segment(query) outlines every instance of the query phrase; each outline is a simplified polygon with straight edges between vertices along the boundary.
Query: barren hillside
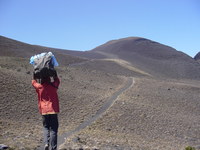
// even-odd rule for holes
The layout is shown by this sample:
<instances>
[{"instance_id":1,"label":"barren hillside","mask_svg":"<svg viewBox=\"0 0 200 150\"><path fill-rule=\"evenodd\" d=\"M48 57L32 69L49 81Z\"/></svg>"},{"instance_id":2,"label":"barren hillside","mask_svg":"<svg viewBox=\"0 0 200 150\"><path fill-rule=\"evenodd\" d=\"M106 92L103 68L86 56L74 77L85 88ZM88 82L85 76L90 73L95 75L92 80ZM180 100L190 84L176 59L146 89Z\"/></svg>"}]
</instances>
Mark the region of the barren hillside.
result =
<instances>
[{"instance_id":1,"label":"barren hillside","mask_svg":"<svg viewBox=\"0 0 200 150\"><path fill-rule=\"evenodd\" d=\"M199 63L187 55L167 46L142 38L128 38L112 41L98 47L91 51L85 52L80 52L36 46L9 39L1 36L0 39L0 137L0 143L8 145L12 148L17 150L28 149L37 149L42 146L42 126L41 117L38 112L37 103L37 97L34 89L31 85L32 73L32 67L29 63L29 58L35 54L46 51L52 51L58 60L60 66L56 68L59 76L61 80L61 84L58 91L61 111L59 115L60 128L59 129L59 144L62 144L62 149L83 149L140 150L182 150L189 145L196 147L198 149L200 141L199 133L200 111L200 84ZM64 137L68 133L74 133L65 140ZM133 79L134 84L129 83L129 79ZM87 124L83 129L79 126ZM79 128L81 129L76 132L71 132ZM92 117L99 116L96 120Z\"/></svg>"},{"instance_id":2,"label":"barren hillside","mask_svg":"<svg viewBox=\"0 0 200 150\"><path fill-rule=\"evenodd\" d=\"M148 73L158 77L182 78L195 79L200 79L200 66L194 59L189 56L170 47L144 38L130 37L131 38L127 38L116 40L111 41L104 44L92 50L93 51L97 53L103 54L108 57L110 58L111 57L124 60L129 62L134 66Z\"/></svg>"},{"instance_id":3,"label":"barren hillside","mask_svg":"<svg viewBox=\"0 0 200 150\"><path fill-rule=\"evenodd\" d=\"M196 61L200 62L200 52L196 54L194 58Z\"/></svg>"},{"instance_id":4,"label":"barren hillside","mask_svg":"<svg viewBox=\"0 0 200 150\"><path fill-rule=\"evenodd\" d=\"M69 55L67 55L65 51L67 51L68 50L63 50L52 48L27 44L22 42L11 39L1 36L0 37L0 56L4 56L15 57L25 58L29 59L31 56L44 52L48 52L50 51L54 53L59 61L62 67L63 66L67 65L71 63L78 63L86 60L86 59Z\"/></svg>"}]
</instances>

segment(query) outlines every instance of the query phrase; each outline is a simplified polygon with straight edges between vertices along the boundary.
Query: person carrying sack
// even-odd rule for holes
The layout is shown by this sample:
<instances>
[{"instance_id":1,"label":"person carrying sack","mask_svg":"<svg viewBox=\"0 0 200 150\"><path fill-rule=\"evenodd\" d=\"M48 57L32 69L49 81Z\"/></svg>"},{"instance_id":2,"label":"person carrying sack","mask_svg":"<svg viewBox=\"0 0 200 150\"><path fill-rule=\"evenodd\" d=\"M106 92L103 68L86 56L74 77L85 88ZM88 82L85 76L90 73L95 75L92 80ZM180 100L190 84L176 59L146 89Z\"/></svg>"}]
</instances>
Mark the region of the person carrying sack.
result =
<instances>
[{"instance_id":1,"label":"person carrying sack","mask_svg":"<svg viewBox=\"0 0 200 150\"><path fill-rule=\"evenodd\" d=\"M42 116L43 127L44 137L44 141L45 145L44 150L56 150L57 148L57 136L59 124L58 121L59 105L59 101L57 91L60 84L60 79L58 78L56 70L52 67L52 61L46 53L44 55L40 57L36 57L36 58L33 63L34 67L34 71L33 76L32 85L36 90L36 92L38 96L38 105L39 111ZM40 62L43 62L41 63L46 65L40 65L39 61ZM35 66L45 66L43 67L37 67ZM48 65L51 65L51 67L48 67ZM48 59L45 58L48 56Z\"/></svg>"}]
</instances>

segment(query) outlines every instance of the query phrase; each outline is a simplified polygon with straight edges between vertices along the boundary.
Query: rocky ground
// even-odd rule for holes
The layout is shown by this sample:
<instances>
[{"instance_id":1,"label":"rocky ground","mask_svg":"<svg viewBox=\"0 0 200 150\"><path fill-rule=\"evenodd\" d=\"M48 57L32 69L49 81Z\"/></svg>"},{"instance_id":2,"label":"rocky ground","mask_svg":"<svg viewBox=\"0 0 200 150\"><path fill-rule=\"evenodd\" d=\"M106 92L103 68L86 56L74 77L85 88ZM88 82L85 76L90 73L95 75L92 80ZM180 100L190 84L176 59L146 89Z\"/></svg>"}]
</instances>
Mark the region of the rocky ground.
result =
<instances>
[{"instance_id":1,"label":"rocky ground","mask_svg":"<svg viewBox=\"0 0 200 150\"><path fill-rule=\"evenodd\" d=\"M144 76L135 78L135 85L124 92L118 97L113 105L97 120L92 124L69 137L62 146L63 149L114 149L157 150L181 150L189 145L198 147L200 144L200 138L199 134L200 126L200 109L200 97L199 93L200 89L200 85L199 81L185 80L162 80ZM37 105L37 98L35 92L30 83L32 76L31 72L32 68L28 63L27 59L7 57L1 57L0 79L1 91L1 101L0 137L0 142L16 149L36 149L42 142L42 130L41 117L38 112ZM57 68L61 81L61 85L59 89L59 93L61 112L59 116L60 124L59 135L73 130L79 125L93 116L104 103L110 97L126 83L126 77L114 75L105 72L105 68L82 67L86 64L62 67ZM130 76L128 71L126 75Z\"/></svg>"},{"instance_id":2,"label":"rocky ground","mask_svg":"<svg viewBox=\"0 0 200 150\"><path fill-rule=\"evenodd\" d=\"M200 84L196 81L167 81L152 79L145 79L137 78L133 87L122 94L108 111L98 120L93 124L70 138L67 139L64 147L67 149L89 148L90 149L112 149L116 150L120 149L146 150L182 150L189 145L196 147L196 149L200 149L200 124L199 109L200 103L199 98Z\"/></svg>"},{"instance_id":3,"label":"rocky ground","mask_svg":"<svg viewBox=\"0 0 200 150\"><path fill-rule=\"evenodd\" d=\"M196 147L197 150L200 145L200 100L200 82L196 80L187 80L181 79L179 80L163 78L156 79L156 78L123 62L114 60L92 60L94 61L77 62L67 66L61 66L57 68L61 83L59 90L59 95L61 112L59 115L60 128L59 129L59 136L64 135L62 134L73 130L81 124L94 116L104 103L126 84L128 78L133 76L135 82L133 86L120 94L112 105L97 120L90 124L85 128L71 135L62 145L61 149L78 149L127 150L182 150L189 145ZM32 73L32 67L29 63L29 60L25 58L1 56L0 61L0 134L0 143L10 146L13 149L37 149L42 143L42 128L41 117L38 112L37 105L37 97L34 89L31 85Z\"/></svg>"},{"instance_id":4,"label":"rocky ground","mask_svg":"<svg viewBox=\"0 0 200 150\"><path fill-rule=\"evenodd\" d=\"M112 41L102 45L90 51L86 52L68 51L27 44L0 36L0 144L8 145L13 150L29 150L38 149L42 144L42 122L37 106L37 96L35 91L31 84L32 74L33 67L29 63L29 58L33 55L46 51L52 51L58 60L60 65L57 69L61 82L58 92L60 102L59 127L59 140L60 147L64 150L74 149L126 150L184 150L186 146L191 146L200 149L200 98L199 63L195 60L187 55L167 46L142 38L128 38ZM110 107L103 111L96 120L90 119L97 115L101 109L110 98L115 98ZM64 140L64 135L90 120L92 120L86 127L82 128ZM134 77L134 85L120 93L121 88L127 85L130 77ZM121 94L116 96L116 92Z\"/></svg>"},{"instance_id":5,"label":"rocky ground","mask_svg":"<svg viewBox=\"0 0 200 150\"><path fill-rule=\"evenodd\" d=\"M0 142L14 148L19 149L25 148L33 149L38 147L42 142L42 128L41 117L38 112L37 105L37 97L34 89L31 84L32 74L32 67L29 63L28 59L9 57L1 57L0 62L0 86L1 84L0 93L0 119ZM95 70L90 70L79 67L66 67L62 66L57 68L61 83L59 90L60 107L61 111L59 115L60 127L59 134L73 129L85 120L94 115L104 102L106 98L111 96L125 81L122 77L114 76L113 75Z\"/></svg>"}]
</instances>

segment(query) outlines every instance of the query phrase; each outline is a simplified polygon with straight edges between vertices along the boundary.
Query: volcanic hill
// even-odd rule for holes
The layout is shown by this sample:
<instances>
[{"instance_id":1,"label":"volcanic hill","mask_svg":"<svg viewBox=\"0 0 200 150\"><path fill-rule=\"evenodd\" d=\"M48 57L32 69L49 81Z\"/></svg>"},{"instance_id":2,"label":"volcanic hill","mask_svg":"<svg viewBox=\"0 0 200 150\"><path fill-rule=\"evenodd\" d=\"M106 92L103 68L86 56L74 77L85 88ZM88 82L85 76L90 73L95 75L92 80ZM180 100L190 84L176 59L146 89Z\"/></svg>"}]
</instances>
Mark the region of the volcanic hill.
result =
<instances>
[{"instance_id":1,"label":"volcanic hill","mask_svg":"<svg viewBox=\"0 0 200 150\"><path fill-rule=\"evenodd\" d=\"M194 58L196 61L200 62L200 52L196 54Z\"/></svg>"},{"instance_id":2,"label":"volcanic hill","mask_svg":"<svg viewBox=\"0 0 200 150\"><path fill-rule=\"evenodd\" d=\"M181 150L190 145L199 149L200 144L200 100L200 64L197 60L198 56L194 59L187 55L168 46L144 38L132 37L110 41L91 50L85 52L44 47L36 45L32 45L4 37L0 36L0 138L0 143L8 145L13 149L39 149L42 145L42 122L37 106L37 98L36 93L31 84L33 67L29 63L29 58L37 53L52 51L58 61L59 65L56 69L61 82L58 92L60 104L59 124L60 122L58 143L61 149L106 149L117 150L121 149L134 150L140 149L145 150ZM66 140L63 138L68 135Z\"/></svg>"},{"instance_id":3,"label":"volcanic hill","mask_svg":"<svg viewBox=\"0 0 200 150\"><path fill-rule=\"evenodd\" d=\"M200 79L200 66L194 59L187 55L182 52L178 51L173 48L147 39L134 37L129 37L131 38L127 38L116 40L111 41L104 44L92 50L92 51L97 53L102 54L109 58L110 57L124 60L130 63L134 66L154 76L160 77L161 76L175 78L183 78L196 79Z\"/></svg>"}]
</instances>

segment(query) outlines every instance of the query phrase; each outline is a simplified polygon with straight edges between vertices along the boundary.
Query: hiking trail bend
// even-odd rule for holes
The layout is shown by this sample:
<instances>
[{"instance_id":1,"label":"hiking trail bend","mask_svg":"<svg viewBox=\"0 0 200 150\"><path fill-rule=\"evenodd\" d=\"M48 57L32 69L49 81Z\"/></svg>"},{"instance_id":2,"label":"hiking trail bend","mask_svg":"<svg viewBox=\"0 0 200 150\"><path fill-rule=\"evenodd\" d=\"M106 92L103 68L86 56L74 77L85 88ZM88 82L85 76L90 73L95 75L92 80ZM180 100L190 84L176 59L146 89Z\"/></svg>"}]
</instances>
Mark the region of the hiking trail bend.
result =
<instances>
[{"instance_id":1,"label":"hiking trail bend","mask_svg":"<svg viewBox=\"0 0 200 150\"><path fill-rule=\"evenodd\" d=\"M77 133L85 128L89 126L102 116L115 102L120 95L127 90L133 86L135 82L133 77L127 77L125 84L110 97L108 98L107 99L105 102L96 113L96 114L87 120L82 123L77 127L74 130L70 131L69 131L59 136L58 137L58 147L62 147L65 143L65 140L76 133Z\"/></svg>"}]
</instances>

